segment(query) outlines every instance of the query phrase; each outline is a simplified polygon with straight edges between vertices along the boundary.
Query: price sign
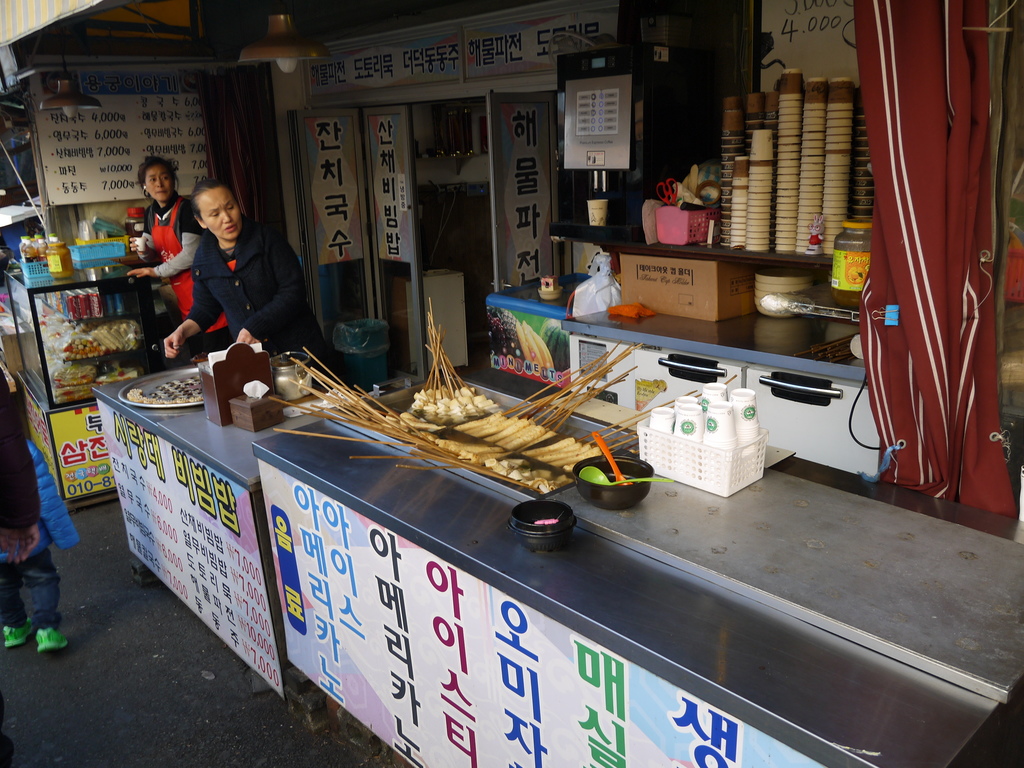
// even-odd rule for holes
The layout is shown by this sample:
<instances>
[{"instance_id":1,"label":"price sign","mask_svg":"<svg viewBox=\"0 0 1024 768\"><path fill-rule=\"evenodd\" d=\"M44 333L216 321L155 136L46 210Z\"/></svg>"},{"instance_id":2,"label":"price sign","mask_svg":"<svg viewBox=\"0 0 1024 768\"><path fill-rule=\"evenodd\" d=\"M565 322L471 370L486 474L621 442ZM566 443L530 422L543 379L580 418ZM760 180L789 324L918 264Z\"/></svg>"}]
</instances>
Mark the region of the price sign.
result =
<instances>
[{"instance_id":1,"label":"price sign","mask_svg":"<svg viewBox=\"0 0 1024 768\"><path fill-rule=\"evenodd\" d=\"M143 193L137 182L137 168L147 155L162 156L177 164L180 193L188 194L197 180L206 177L206 142L199 97L189 78L176 72L134 73L91 71L80 74L80 87L83 93L100 99L101 109L80 110L77 115L69 116L59 109L37 113L38 137L47 201L55 205L141 198ZM49 94L38 78L34 83L34 98L39 102Z\"/></svg>"},{"instance_id":2,"label":"price sign","mask_svg":"<svg viewBox=\"0 0 1024 768\"><path fill-rule=\"evenodd\" d=\"M805 77L851 77L857 79L856 43L853 16L853 0L770 0L762 4L762 41L761 48L762 90L770 90L784 69L801 69Z\"/></svg>"}]
</instances>

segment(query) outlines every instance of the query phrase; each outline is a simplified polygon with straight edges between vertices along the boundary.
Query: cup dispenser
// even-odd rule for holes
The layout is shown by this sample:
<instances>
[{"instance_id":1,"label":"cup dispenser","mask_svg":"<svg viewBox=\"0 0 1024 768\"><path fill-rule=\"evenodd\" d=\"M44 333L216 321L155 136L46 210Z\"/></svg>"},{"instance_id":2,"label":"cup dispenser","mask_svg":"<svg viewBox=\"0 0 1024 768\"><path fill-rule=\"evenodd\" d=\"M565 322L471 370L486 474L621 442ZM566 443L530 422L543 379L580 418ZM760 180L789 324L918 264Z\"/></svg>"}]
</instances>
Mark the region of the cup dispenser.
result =
<instances>
[{"instance_id":1,"label":"cup dispenser","mask_svg":"<svg viewBox=\"0 0 1024 768\"><path fill-rule=\"evenodd\" d=\"M691 167L719 154L716 133L718 123L713 100L713 52L644 44L635 46L618 46L560 55L557 60L558 90L558 220L551 225L552 236L598 241L643 241L642 210L644 199L657 199L656 184L669 177L683 179ZM608 199L607 224L599 227L589 225L587 200Z\"/></svg>"}]
</instances>

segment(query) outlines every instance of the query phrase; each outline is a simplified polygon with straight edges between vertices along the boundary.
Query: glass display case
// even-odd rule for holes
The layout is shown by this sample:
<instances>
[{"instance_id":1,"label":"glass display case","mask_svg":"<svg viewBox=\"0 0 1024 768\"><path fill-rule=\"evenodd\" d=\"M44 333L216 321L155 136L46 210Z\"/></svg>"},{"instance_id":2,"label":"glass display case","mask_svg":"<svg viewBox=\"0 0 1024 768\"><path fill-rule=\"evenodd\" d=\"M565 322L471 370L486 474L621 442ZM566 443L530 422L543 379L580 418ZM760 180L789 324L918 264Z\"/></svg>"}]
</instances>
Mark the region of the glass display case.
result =
<instances>
[{"instance_id":1,"label":"glass display case","mask_svg":"<svg viewBox=\"0 0 1024 768\"><path fill-rule=\"evenodd\" d=\"M163 368L163 359L155 344L155 318L150 279L129 277L127 267L118 266L76 270L71 278L37 280L17 271L7 273L8 291L22 357L22 377L41 407L51 409L93 401L92 386L134 378Z\"/></svg>"}]
</instances>

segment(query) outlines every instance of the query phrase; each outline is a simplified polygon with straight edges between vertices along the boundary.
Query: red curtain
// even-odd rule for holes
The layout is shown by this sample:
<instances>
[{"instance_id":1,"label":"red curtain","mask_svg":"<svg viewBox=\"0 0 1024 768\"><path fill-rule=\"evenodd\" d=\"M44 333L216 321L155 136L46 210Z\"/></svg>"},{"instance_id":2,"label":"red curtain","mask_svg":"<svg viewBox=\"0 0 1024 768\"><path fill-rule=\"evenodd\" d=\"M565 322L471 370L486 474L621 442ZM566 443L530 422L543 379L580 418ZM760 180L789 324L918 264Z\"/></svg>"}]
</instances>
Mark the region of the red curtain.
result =
<instances>
[{"instance_id":1,"label":"red curtain","mask_svg":"<svg viewBox=\"0 0 1024 768\"><path fill-rule=\"evenodd\" d=\"M236 68L217 73L199 73L199 88L207 145L207 174L225 183L233 190L243 214L257 221L267 221L267 201L269 152L267 138L269 130L265 122L273 116L269 64Z\"/></svg>"},{"instance_id":2,"label":"red curtain","mask_svg":"<svg viewBox=\"0 0 1024 768\"><path fill-rule=\"evenodd\" d=\"M988 38L984 31L965 31L965 27L987 27L987 0L909 3L901 0L854 0L858 58L875 187L871 268L864 292L860 324L873 409L884 447L901 444L882 480L1002 514L1017 515L1000 436L991 232ZM899 306L899 325L887 327L881 319L887 306Z\"/></svg>"}]
</instances>

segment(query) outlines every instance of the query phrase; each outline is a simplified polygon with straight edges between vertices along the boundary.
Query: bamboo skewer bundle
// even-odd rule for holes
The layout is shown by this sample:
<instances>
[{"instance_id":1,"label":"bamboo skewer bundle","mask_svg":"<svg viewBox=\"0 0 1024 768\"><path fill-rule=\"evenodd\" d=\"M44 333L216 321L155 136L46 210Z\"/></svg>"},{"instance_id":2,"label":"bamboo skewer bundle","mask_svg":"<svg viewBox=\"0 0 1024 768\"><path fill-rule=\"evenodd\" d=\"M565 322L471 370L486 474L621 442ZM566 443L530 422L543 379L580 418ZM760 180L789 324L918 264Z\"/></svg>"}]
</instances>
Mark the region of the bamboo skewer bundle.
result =
<instances>
[{"instance_id":1,"label":"bamboo skewer bundle","mask_svg":"<svg viewBox=\"0 0 1024 768\"><path fill-rule=\"evenodd\" d=\"M483 462L500 453L502 441L499 434L494 443L496 454L489 448L478 456L466 451L455 453L460 448L448 440L439 440L423 430L426 422L410 423L408 414L401 414L357 387L351 387L330 373L320 360L310 355L316 366L298 363L325 392L306 386L308 392L322 395L327 406L287 402L305 412L380 435L380 439L282 429L276 431L407 449L409 459L427 462L424 466L402 463L395 466L423 469L464 469L544 491L558 486L545 485L546 477L527 479L492 469L494 461ZM550 393L553 384L494 417L503 421L495 426L502 433L518 433L517 421L530 431L506 444L517 454L526 455L531 449L542 463L546 454L553 457L551 463L560 466L566 459L575 464L573 445L579 445L582 451L597 450L589 439L561 438L561 442L554 442L558 431L578 407L625 378L625 373L607 382L601 381L611 369L632 354L637 345L611 351L573 372L571 385ZM443 350L443 332L435 326L431 307L428 311L428 350L432 357L432 366L423 389L433 399L455 398L468 389ZM636 441L636 435L628 429L646 415L641 414L604 429L620 437L613 443L620 448ZM482 419L464 423L465 433L472 435L470 428L487 420ZM350 458L395 458L394 456L354 456ZM551 448L532 448L538 445Z\"/></svg>"}]
</instances>

